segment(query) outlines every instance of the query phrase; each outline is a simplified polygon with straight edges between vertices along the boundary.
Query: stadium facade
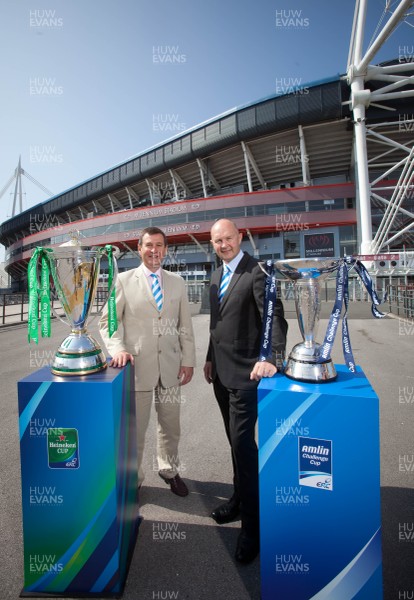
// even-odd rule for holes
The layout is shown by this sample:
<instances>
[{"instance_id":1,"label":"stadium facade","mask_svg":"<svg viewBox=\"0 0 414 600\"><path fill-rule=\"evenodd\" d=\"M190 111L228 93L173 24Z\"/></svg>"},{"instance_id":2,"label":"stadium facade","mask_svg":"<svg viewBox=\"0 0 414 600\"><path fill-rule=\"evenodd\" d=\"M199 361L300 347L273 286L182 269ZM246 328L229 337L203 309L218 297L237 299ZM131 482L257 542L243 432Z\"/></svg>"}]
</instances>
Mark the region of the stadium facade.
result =
<instances>
[{"instance_id":1,"label":"stadium facade","mask_svg":"<svg viewBox=\"0 0 414 600\"><path fill-rule=\"evenodd\" d=\"M354 130L349 103L350 89L343 77L337 77L295 88L286 83L283 94L271 96L227 112L178 135L4 222L0 227L0 241L6 248L6 267L15 290L25 290L27 265L35 246L55 246L67 241L71 231L78 230L85 246L115 244L120 250L120 269L124 270L137 265L137 243L141 230L150 225L162 228L168 237L169 249L165 267L181 272L189 281L207 280L216 260L209 239L209 231L215 220L224 216L233 219L244 234L243 248L260 259L335 256L358 253L358 195L354 166ZM371 206L373 231L378 227L387 206L377 198L390 198L401 170L389 168L389 175L382 176L388 165L395 165L406 156L407 147L412 145L411 107L409 99L393 99L385 120L383 108L371 105L367 110L367 125L387 133L382 148L378 138L367 137L369 171L372 188ZM400 212L394 221L391 234L404 228L414 205L414 195L406 194L402 205L407 214ZM414 249L412 234L407 231L390 250Z\"/></svg>"}]
</instances>

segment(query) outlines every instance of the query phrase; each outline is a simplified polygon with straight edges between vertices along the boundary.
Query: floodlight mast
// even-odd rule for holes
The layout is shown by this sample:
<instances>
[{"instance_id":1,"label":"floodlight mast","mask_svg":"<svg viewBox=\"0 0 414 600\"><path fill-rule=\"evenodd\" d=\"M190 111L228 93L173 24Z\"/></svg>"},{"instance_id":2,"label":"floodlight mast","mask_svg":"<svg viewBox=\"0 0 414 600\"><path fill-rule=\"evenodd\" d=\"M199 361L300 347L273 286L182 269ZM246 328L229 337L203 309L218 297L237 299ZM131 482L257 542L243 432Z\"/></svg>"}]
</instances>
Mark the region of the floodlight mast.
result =
<instances>
[{"instance_id":1,"label":"floodlight mast","mask_svg":"<svg viewBox=\"0 0 414 600\"><path fill-rule=\"evenodd\" d=\"M22 186L22 175L24 176L37 186L42 191L49 196L53 196L52 192L50 191L44 186L34 178L26 171L21 167L21 157L19 156L18 164L13 174L5 185L0 192L0 200L2 197L13 182L15 180L15 185L13 199L12 218L23 211L23 204L22 199L23 195ZM17 214L16 212L17 199L19 202L19 211Z\"/></svg>"},{"instance_id":2,"label":"floodlight mast","mask_svg":"<svg viewBox=\"0 0 414 600\"><path fill-rule=\"evenodd\" d=\"M406 17L410 8L414 6L414 0L402 0L374 41L363 56L364 27L366 19L368 0L356 0L347 69L347 80L351 90L351 98L350 103L353 114L355 155L355 167L357 191L357 209L360 233L360 254L371 254L374 250L379 251L381 247L374 247L372 236L372 223L370 198L371 192L368 169L367 146L366 108L377 101L414 96L414 89L398 91L398 88L409 85L413 86L414 78L398 74L402 72L414 71L414 64L400 64L383 67L369 66L370 62L401 21ZM372 79L389 82L389 84L373 92L365 88L365 82ZM388 226L388 233L393 221ZM387 110L387 106L380 106Z\"/></svg>"}]
</instances>

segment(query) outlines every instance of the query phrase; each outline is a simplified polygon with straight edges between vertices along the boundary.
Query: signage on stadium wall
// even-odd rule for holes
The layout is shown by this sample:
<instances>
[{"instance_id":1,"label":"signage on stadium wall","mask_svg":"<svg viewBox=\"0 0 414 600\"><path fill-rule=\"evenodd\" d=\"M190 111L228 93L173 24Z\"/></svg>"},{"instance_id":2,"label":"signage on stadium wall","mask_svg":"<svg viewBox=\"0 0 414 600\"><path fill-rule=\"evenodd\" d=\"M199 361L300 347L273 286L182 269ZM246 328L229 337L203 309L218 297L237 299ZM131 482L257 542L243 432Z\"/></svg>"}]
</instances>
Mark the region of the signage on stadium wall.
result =
<instances>
[{"instance_id":1,"label":"signage on stadium wall","mask_svg":"<svg viewBox=\"0 0 414 600\"><path fill-rule=\"evenodd\" d=\"M198 211L203 207L198 203L187 203L169 204L141 209L137 209L123 213L121 214L125 220L135 220L143 218L165 216L193 211Z\"/></svg>"},{"instance_id":2,"label":"signage on stadium wall","mask_svg":"<svg viewBox=\"0 0 414 600\"><path fill-rule=\"evenodd\" d=\"M326 257L335 257L334 246L334 233L328 232L330 233L306 234L304 236L305 258Z\"/></svg>"},{"instance_id":3,"label":"signage on stadium wall","mask_svg":"<svg viewBox=\"0 0 414 600\"><path fill-rule=\"evenodd\" d=\"M384 253L386 254L368 255L354 255L355 258L361 261L378 261L395 260L399 260L400 256L398 254Z\"/></svg>"}]
</instances>

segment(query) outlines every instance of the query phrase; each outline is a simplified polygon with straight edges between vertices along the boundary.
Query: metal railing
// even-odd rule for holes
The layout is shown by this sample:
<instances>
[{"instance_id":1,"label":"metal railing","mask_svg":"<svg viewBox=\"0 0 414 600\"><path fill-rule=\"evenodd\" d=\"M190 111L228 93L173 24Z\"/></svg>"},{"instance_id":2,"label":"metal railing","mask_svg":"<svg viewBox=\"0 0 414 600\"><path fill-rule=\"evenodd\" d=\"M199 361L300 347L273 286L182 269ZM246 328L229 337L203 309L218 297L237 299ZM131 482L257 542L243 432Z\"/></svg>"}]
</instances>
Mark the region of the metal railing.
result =
<instances>
[{"instance_id":1,"label":"metal railing","mask_svg":"<svg viewBox=\"0 0 414 600\"><path fill-rule=\"evenodd\" d=\"M388 285L378 290L380 297L387 291L387 301L390 312L399 316L410 319L414 319L414 284ZM5 293L0 295L0 326L19 323L26 323L28 319L28 293ZM351 302L371 302L366 289L358 278L350 278L349 285L349 297ZM209 282L197 282L187 284L187 293L190 303L201 303L207 286ZM294 301L293 283L288 281L278 281L278 294L284 302ZM322 290L322 301L327 302L335 300L335 280L325 281ZM98 312L107 298L107 292L103 290L98 290L91 314ZM62 307L59 302L52 299L52 306L58 310Z\"/></svg>"},{"instance_id":2,"label":"metal railing","mask_svg":"<svg viewBox=\"0 0 414 600\"><path fill-rule=\"evenodd\" d=\"M27 321L28 307L28 293L4 293L0 295L1 323L2 325L6 324L6 320L9 323L23 322Z\"/></svg>"},{"instance_id":3,"label":"metal railing","mask_svg":"<svg viewBox=\"0 0 414 600\"><path fill-rule=\"evenodd\" d=\"M200 281L198 282L186 282L187 296L190 303L201 303L206 286L209 283L204 281ZM107 301L108 296L106 288L98 288L95 300L94 305L93 311L99 311L104 303Z\"/></svg>"},{"instance_id":4,"label":"metal railing","mask_svg":"<svg viewBox=\"0 0 414 600\"><path fill-rule=\"evenodd\" d=\"M414 319L414 284L408 284L406 285L390 285L387 287L389 308L390 312L409 319Z\"/></svg>"},{"instance_id":5,"label":"metal railing","mask_svg":"<svg viewBox=\"0 0 414 600\"><path fill-rule=\"evenodd\" d=\"M348 291L350 301L370 301L368 293L364 285L358 277L350 277L349 280ZM331 278L321 283L320 288L320 295L322 302L334 302L336 297L336 279L331 277ZM290 281L278 281L278 292L283 301L294 301L294 284ZM384 296L385 289L379 288L378 292L380 296Z\"/></svg>"},{"instance_id":6,"label":"metal railing","mask_svg":"<svg viewBox=\"0 0 414 600\"><path fill-rule=\"evenodd\" d=\"M28 319L29 298L27 292L20 293L6 293L0 294L0 325L8 325L22 323L27 323ZM51 299L51 304L54 309L57 310L61 309L61 305L59 301ZM63 310L58 313L63 316ZM40 308L40 301L39 303L39 310Z\"/></svg>"},{"instance_id":7,"label":"metal railing","mask_svg":"<svg viewBox=\"0 0 414 600\"><path fill-rule=\"evenodd\" d=\"M29 298L27 293L4 293L0 295L0 326L5 325L14 325L20 323L27 323L28 317ZM187 293L190 303L201 303L205 287L205 282L187 284ZM95 298L94 305L91 312L93 314L99 312L107 300L107 290L98 290ZM59 311L59 314L63 317L65 313L61 310L61 305L59 301L51 299L51 303L54 308Z\"/></svg>"}]
</instances>

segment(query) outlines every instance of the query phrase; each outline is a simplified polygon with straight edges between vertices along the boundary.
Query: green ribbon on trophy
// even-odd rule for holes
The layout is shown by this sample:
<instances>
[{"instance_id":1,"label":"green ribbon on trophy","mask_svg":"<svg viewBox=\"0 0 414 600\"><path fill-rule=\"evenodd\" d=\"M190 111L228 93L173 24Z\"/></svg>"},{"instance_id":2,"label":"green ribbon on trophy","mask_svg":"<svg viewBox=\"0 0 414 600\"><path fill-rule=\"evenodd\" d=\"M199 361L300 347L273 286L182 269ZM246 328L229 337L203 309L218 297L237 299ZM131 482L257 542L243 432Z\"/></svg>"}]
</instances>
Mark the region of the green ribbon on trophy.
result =
<instances>
[{"instance_id":1,"label":"green ribbon on trophy","mask_svg":"<svg viewBox=\"0 0 414 600\"><path fill-rule=\"evenodd\" d=\"M50 287L50 268L48 256L48 252L52 252L50 248L37 247L34 252L29 262L28 267L29 308L28 311L28 340L29 344L33 340L37 345L38 341L38 323L39 297L41 307L40 311L41 337L51 337L51 310ZM38 285L38 267L39 259L41 263L40 282L40 288Z\"/></svg>"},{"instance_id":2,"label":"green ribbon on trophy","mask_svg":"<svg viewBox=\"0 0 414 600\"><path fill-rule=\"evenodd\" d=\"M115 286L113 286L114 271L113 248L111 245L106 245L105 250L107 254L108 260L108 290L112 290L108 299L108 330L110 338L117 330L117 323L116 300L116 291Z\"/></svg>"},{"instance_id":3,"label":"green ribbon on trophy","mask_svg":"<svg viewBox=\"0 0 414 600\"><path fill-rule=\"evenodd\" d=\"M42 247L37 247L34 252L28 264L28 284L29 298L28 321L28 340L29 344L33 340L37 345L38 341L38 320L39 296L41 301L41 329L42 337L50 337L51 333L50 314L50 293L49 278L50 270L45 251L48 250ZM39 260L41 260L41 274L40 289L38 286L38 277L37 273Z\"/></svg>"},{"instance_id":4,"label":"green ribbon on trophy","mask_svg":"<svg viewBox=\"0 0 414 600\"><path fill-rule=\"evenodd\" d=\"M47 255L48 249L44 249L41 258L41 278L40 293L41 315L41 333L42 337L51 337L51 313L50 290L50 268Z\"/></svg>"}]
</instances>

